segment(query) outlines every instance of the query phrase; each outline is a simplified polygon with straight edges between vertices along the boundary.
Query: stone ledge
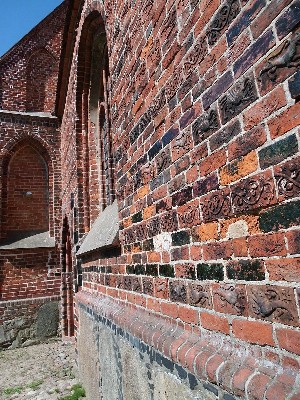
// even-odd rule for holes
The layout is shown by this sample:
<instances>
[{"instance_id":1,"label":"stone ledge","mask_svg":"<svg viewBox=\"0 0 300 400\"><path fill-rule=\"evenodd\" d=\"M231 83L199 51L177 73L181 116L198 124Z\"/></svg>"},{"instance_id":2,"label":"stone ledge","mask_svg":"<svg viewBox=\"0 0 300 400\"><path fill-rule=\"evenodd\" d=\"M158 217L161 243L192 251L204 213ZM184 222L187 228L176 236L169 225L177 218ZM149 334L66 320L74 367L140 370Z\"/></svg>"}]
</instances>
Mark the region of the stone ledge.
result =
<instances>
[{"instance_id":1,"label":"stone ledge","mask_svg":"<svg viewBox=\"0 0 300 400\"><path fill-rule=\"evenodd\" d=\"M258 400L263 399L287 399L296 400L300 394L299 384L300 380L299 365L296 359L286 356L280 357L270 348L269 357L265 359L268 349L262 355L262 347L238 341L234 341L222 334L201 330L161 316L121 301L102 296L96 297L87 292L81 291L76 296L77 303L85 307L88 313L94 316L96 320L104 323L117 332L119 328L135 338L137 345L145 344L158 351L164 357L166 365L174 363L178 364L201 380L209 384L213 384L231 394L239 397Z\"/></svg>"},{"instance_id":2,"label":"stone ledge","mask_svg":"<svg viewBox=\"0 0 300 400\"><path fill-rule=\"evenodd\" d=\"M0 307L14 306L19 305L28 304L32 304L45 303L51 301L61 301L61 296L57 295L56 296L42 297L27 298L21 299L11 300L0 300Z\"/></svg>"}]
</instances>

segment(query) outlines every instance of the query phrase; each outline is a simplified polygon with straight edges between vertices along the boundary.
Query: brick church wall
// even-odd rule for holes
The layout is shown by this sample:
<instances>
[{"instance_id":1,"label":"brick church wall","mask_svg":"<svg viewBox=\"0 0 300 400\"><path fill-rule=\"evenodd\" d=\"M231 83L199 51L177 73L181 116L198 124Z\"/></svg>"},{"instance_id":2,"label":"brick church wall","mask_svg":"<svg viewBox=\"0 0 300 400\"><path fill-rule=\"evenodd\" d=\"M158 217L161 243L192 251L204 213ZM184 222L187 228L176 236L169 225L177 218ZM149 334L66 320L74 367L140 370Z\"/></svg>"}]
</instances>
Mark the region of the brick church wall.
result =
<instances>
[{"instance_id":1,"label":"brick church wall","mask_svg":"<svg viewBox=\"0 0 300 400\"><path fill-rule=\"evenodd\" d=\"M84 361L87 353L94 358L94 351L87 348L82 332L89 332L95 344L101 346L101 324L107 325L116 344L128 339L137 352L146 345L149 351L158 351L157 359L172 371L183 369L201 381L211 382L206 396L263 398L274 398L275 391L280 398L298 398L300 390L295 381L299 368L299 217L299 77L297 72L299 51L299 1L194 1L182 0L135 2L87 1L83 2L77 30L62 126L62 156L69 161L62 168L63 208L80 240L89 228L84 223L85 204L81 197L86 159L78 143L85 140L86 132L76 122L76 103L80 94L76 88L81 69L77 71L77 57L84 22L94 13L99 13L105 23L109 55L112 135L117 183L120 229L121 257L107 257L100 250L80 259L83 276L82 290L77 296L78 315L77 330L82 373L89 380ZM94 391L98 384L96 379L88 384ZM121 384L125 371L118 372ZM96 356L103 369L108 366ZM113 355L123 360L122 351Z\"/></svg>"}]
</instances>

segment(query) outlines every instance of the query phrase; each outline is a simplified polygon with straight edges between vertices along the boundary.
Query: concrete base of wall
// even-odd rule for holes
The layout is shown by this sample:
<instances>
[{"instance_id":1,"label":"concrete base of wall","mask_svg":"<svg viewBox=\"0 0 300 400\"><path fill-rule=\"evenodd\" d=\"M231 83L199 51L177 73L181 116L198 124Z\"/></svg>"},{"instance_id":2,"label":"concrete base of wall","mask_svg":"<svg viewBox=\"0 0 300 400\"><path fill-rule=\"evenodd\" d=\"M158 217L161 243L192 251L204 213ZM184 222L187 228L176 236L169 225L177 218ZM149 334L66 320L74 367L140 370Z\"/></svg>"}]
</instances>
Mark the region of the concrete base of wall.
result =
<instances>
[{"instance_id":1,"label":"concrete base of wall","mask_svg":"<svg viewBox=\"0 0 300 400\"><path fill-rule=\"evenodd\" d=\"M213 400L217 399L232 400L236 398L215 385L201 380L180 365L166 358L159 352L131 334L104 317L96 314L87 306L79 302L78 309L80 327L77 337L77 345L80 375L82 381L87 393L87 400L169 400L177 399L194 400L198 399Z\"/></svg>"},{"instance_id":2,"label":"concrete base of wall","mask_svg":"<svg viewBox=\"0 0 300 400\"><path fill-rule=\"evenodd\" d=\"M225 335L206 331L199 336L192 331L147 311L105 296L95 297L89 293L81 291L76 296L79 325L77 333L77 343L79 366L82 381L86 389L88 400L152 400L183 399L228 400L248 398L259 400L269 398L276 388L284 388L289 399L297 398L300 379L299 371L295 368L296 360L289 359L290 363L281 363L280 358L265 359L261 346L233 341ZM295 386L285 385L285 382L294 382Z\"/></svg>"},{"instance_id":3,"label":"concrete base of wall","mask_svg":"<svg viewBox=\"0 0 300 400\"><path fill-rule=\"evenodd\" d=\"M4 301L0 302L0 349L9 349L27 346L41 342L50 337L58 335L59 319L59 296L31 299Z\"/></svg>"}]
</instances>

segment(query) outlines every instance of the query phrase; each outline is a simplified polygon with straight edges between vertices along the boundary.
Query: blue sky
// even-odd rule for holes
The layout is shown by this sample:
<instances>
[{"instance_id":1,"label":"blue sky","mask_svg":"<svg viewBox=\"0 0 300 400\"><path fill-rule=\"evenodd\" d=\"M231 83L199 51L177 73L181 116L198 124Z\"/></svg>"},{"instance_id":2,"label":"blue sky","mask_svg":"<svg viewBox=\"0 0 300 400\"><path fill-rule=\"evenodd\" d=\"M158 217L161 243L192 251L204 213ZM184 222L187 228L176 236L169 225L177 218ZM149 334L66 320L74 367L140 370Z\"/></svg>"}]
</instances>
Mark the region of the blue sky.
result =
<instances>
[{"instance_id":1,"label":"blue sky","mask_svg":"<svg viewBox=\"0 0 300 400\"><path fill-rule=\"evenodd\" d=\"M0 0L0 56L4 54L46 16L60 4L62 3L62 0Z\"/></svg>"}]
</instances>

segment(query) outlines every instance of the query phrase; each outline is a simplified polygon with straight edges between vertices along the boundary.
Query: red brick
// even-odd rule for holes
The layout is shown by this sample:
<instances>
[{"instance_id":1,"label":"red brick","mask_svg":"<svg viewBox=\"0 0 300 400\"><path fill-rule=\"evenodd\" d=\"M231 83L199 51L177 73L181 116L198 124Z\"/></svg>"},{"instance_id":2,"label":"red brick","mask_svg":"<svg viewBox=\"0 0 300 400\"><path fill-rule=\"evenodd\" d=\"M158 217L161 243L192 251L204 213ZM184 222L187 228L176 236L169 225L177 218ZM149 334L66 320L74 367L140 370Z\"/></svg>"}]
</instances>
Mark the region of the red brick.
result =
<instances>
[{"instance_id":1,"label":"red brick","mask_svg":"<svg viewBox=\"0 0 300 400\"><path fill-rule=\"evenodd\" d=\"M247 387L247 393L249 400L254 400L263 399L264 397L265 392L271 380L269 377L263 374L256 374L256 375L252 377Z\"/></svg>"},{"instance_id":2,"label":"red brick","mask_svg":"<svg viewBox=\"0 0 300 400\"><path fill-rule=\"evenodd\" d=\"M245 130L249 130L258 125L267 117L274 112L285 106L286 106L287 102L285 94L283 87L281 86L275 89L258 103L245 112L243 119L244 121L244 126Z\"/></svg>"},{"instance_id":3,"label":"red brick","mask_svg":"<svg viewBox=\"0 0 300 400\"><path fill-rule=\"evenodd\" d=\"M161 302L161 313L168 316L177 319L179 315L179 310L177 305L173 303L171 303Z\"/></svg>"},{"instance_id":4,"label":"red brick","mask_svg":"<svg viewBox=\"0 0 300 400\"><path fill-rule=\"evenodd\" d=\"M217 382L217 371L220 366L225 360L223 356L219 354L217 354L215 355L209 359L206 365L206 373L210 381L210 382L215 383Z\"/></svg>"},{"instance_id":5,"label":"red brick","mask_svg":"<svg viewBox=\"0 0 300 400\"><path fill-rule=\"evenodd\" d=\"M202 327L210 330L217 331L227 334L229 334L230 330L229 322L228 322L227 318L212 314L210 313L202 312L200 313L201 325Z\"/></svg>"},{"instance_id":6,"label":"red brick","mask_svg":"<svg viewBox=\"0 0 300 400\"><path fill-rule=\"evenodd\" d=\"M232 328L234 336L242 340L252 343L263 345L269 345L274 346L272 326L263 322L251 321L240 319L234 319L232 323Z\"/></svg>"},{"instance_id":7,"label":"red brick","mask_svg":"<svg viewBox=\"0 0 300 400\"><path fill-rule=\"evenodd\" d=\"M238 395L243 396L245 392L245 386L250 376L253 374L254 370L248 368L244 368L240 367L234 375L232 379L232 387L234 391L234 393Z\"/></svg>"},{"instance_id":8,"label":"red brick","mask_svg":"<svg viewBox=\"0 0 300 400\"><path fill-rule=\"evenodd\" d=\"M296 127L300 124L300 103L297 103L292 106L286 110L269 121L268 124L270 131L271 138L273 139L281 136L292 129Z\"/></svg>"},{"instance_id":9,"label":"red brick","mask_svg":"<svg viewBox=\"0 0 300 400\"><path fill-rule=\"evenodd\" d=\"M299 347L300 339L300 332L295 330L289 329L280 328L276 329L276 334L278 341L280 347L289 351L296 354L300 355L300 345Z\"/></svg>"},{"instance_id":10,"label":"red brick","mask_svg":"<svg viewBox=\"0 0 300 400\"><path fill-rule=\"evenodd\" d=\"M273 233L273 234L253 236L248 239L250 256L255 257L261 257L280 256L284 256L288 253L285 246L284 235L281 233Z\"/></svg>"},{"instance_id":11,"label":"red brick","mask_svg":"<svg viewBox=\"0 0 300 400\"><path fill-rule=\"evenodd\" d=\"M218 151L207 157L204 161L200 162L200 167L199 165L201 176L205 176L216 170L217 170L226 164L226 150L222 149Z\"/></svg>"},{"instance_id":12,"label":"red brick","mask_svg":"<svg viewBox=\"0 0 300 400\"><path fill-rule=\"evenodd\" d=\"M288 395L291 391L291 387L289 387L280 382L276 382L272 384L271 384L268 389L265 396L266 400L272 400L276 398L276 399L281 400L286 400L288 396Z\"/></svg>"},{"instance_id":13,"label":"red brick","mask_svg":"<svg viewBox=\"0 0 300 400\"><path fill-rule=\"evenodd\" d=\"M266 260L266 263L265 263L267 270L269 273L270 280L274 280L292 282L300 282L300 258L291 258L289 259L284 259Z\"/></svg>"},{"instance_id":14,"label":"red brick","mask_svg":"<svg viewBox=\"0 0 300 400\"><path fill-rule=\"evenodd\" d=\"M300 230L294 230L296 231L292 231L286 232L286 237L288 241L288 250L290 254L299 254L300 252Z\"/></svg>"}]
</instances>

